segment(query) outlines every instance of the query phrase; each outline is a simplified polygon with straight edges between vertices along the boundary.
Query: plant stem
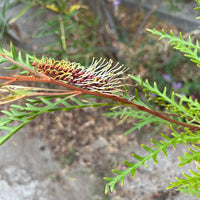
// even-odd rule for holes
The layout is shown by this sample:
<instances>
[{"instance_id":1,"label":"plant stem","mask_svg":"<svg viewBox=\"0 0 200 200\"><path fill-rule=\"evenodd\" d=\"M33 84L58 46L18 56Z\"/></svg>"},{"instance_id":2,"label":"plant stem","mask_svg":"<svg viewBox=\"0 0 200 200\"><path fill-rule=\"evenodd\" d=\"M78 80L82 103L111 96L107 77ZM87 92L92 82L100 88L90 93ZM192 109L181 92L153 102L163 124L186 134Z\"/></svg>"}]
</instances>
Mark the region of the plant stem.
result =
<instances>
[{"instance_id":1,"label":"plant stem","mask_svg":"<svg viewBox=\"0 0 200 200\"><path fill-rule=\"evenodd\" d=\"M0 56L4 58L14 64L19 66L33 74L42 78L47 79L51 79L49 77L44 74L38 72L28 68L28 67L25 66L16 61L5 55L1 53L0 52Z\"/></svg>"},{"instance_id":2,"label":"plant stem","mask_svg":"<svg viewBox=\"0 0 200 200\"><path fill-rule=\"evenodd\" d=\"M55 80L47 76L46 75L33 70L21 64L7 56L1 53L0 54L0 55L12 63L19 66L33 74L37 76L37 77L26 76L16 75L13 77L0 77L0 79L9 80L11 80L0 85L4 85L10 83L22 81L38 82L42 82L54 84L62 86L73 90L77 92L77 94L86 94L103 97L109 99L120 102L126 106L133 107L137 109L148 113L172 123L183 126L183 127L187 127L193 130L200 130L200 126L196 126L186 123L175 120L168 117L168 116L156 111L140 105L132 102L128 100L112 94L108 94L97 92L91 91L84 89L65 83L61 81ZM36 78L39 77L41 78Z\"/></svg>"},{"instance_id":3,"label":"plant stem","mask_svg":"<svg viewBox=\"0 0 200 200\"><path fill-rule=\"evenodd\" d=\"M102 93L98 92L91 91L73 86L57 80L51 79L47 79L35 78L31 79L31 77L16 75L13 82L24 81L38 82L42 82L54 84L58 85L71 89L75 91L79 91L80 93L78 94L86 94L103 97L109 99L113 99L111 100L117 101L125 105L126 106L133 107L137 109L151 114L155 116L165 120L172 123L183 126L183 127L187 127L193 130L200 130L200 127L189 124L172 119L163 114L159 112L148 108L132 102L128 100L121 97L115 95Z\"/></svg>"}]
</instances>

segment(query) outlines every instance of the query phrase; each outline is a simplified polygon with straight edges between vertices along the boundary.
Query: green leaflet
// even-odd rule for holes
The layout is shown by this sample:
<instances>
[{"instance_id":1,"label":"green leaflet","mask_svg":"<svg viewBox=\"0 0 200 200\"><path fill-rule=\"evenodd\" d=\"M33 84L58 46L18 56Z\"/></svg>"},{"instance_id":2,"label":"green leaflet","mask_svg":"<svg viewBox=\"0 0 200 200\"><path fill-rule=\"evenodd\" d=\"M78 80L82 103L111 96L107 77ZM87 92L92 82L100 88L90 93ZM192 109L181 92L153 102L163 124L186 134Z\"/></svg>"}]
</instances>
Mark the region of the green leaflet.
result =
<instances>
[{"instance_id":1,"label":"green leaflet","mask_svg":"<svg viewBox=\"0 0 200 200\"><path fill-rule=\"evenodd\" d=\"M180 32L179 37L174 36L173 31L170 31L170 34L167 34L163 29L161 32L156 30L157 29L150 30L152 29L146 29L153 34L160 36L160 39L168 39L170 44L174 46L174 48L184 53L184 57L185 56L191 59L192 62L196 63L199 68L200 66L200 58L198 55L198 53L200 49L199 43L197 40L195 44L193 43L190 36L188 37L188 41L185 41L183 38L181 33Z\"/></svg>"},{"instance_id":2,"label":"green leaflet","mask_svg":"<svg viewBox=\"0 0 200 200\"><path fill-rule=\"evenodd\" d=\"M142 145L142 146L149 154L146 156L142 157L136 154L133 154L134 158L135 158L140 162L135 163L131 163L127 161L124 161L124 162L128 168L127 170L121 171L116 171L114 170L112 171L118 175L113 178L107 178L106 176L105 180L107 181L105 192L107 193L109 190L109 186L111 191L112 191L113 185L114 185L119 181L123 182L126 175L127 175L130 171L132 176L134 176L136 170L140 165L144 165L145 167L149 167L144 163L148 160L152 158L156 164L158 164L157 157L158 153L163 152L166 157L167 157L167 153L166 148L171 144L175 149L175 145L179 143L192 142L192 141L195 142L196 140L200 139L200 131L196 131L199 136L195 141L194 140L196 134L192 133L189 129L185 129L185 132L179 133L176 132L172 126L173 135L174 137L172 138L162 134L164 140L160 140L159 142L153 139L152 140L153 144L154 142L154 146L152 146L152 148L147 147L146 145ZM190 150L193 154L192 156L199 159L199 151ZM181 157L179 159L185 162L186 160L185 158ZM184 155L190 158L191 158L191 155L186 154ZM198 147L194 147L198 150L200 150L200 148ZM192 160L188 159L187 162L191 161ZM175 186L170 186L173 187Z\"/></svg>"},{"instance_id":3,"label":"green leaflet","mask_svg":"<svg viewBox=\"0 0 200 200\"><path fill-rule=\"evenodd\" d=\"M28 5L26 6L20 11L18 15L11 20L10 23L13 23L25 13L31 6L32 5Z\"/></svg>"},{"instance_id":4,"label":"green leaflet","mask_svg":"<svg viewBox=\"0 0 200 200\"><path fill-rule=\"evenodd\" d=\"M136 130L141 130L141 128L148 124L165 124L169 123L164 120L157 117L153 116L152 115L139 110L128 108L118 108L120 109L115 108L114 110L114 108L110 110L111 111L105 114L105 115L109 117L115 117L113 118L120 117L123 121L123 117L124 118L132 117L134 119L138 119L139 121L139 123L135 123L133 127L126 131L124 134L127 135L134 132Z\"/></svg>"},{"instance_id":5,"label":"green leaflet","mask_svg":"<svg viewBox=\"0 0 200 200\"><path fill-rule=\"evenodd\" d=\"M179 167L181 167L186 164L191 163L189 162L195 161L200 163L200 148L194 145L193 146L193 150L192 148L188 148L189 150L189 152L185 152L183 156L178 157L178 158L180 161ZM200 143L200 140L199 141Z\"/></svg>"},{"instance_id":6,"label":"green leaflet","mask_svg":"<svg viewBox=\"0 0 200 200\"><path fill-rule=\"evenodd\" d=\"M8 131L8 132L5 136L1 137L0 138L0 145L1 145L6 141L15 133L18 131L27 124L33 119L39 115L40 115L45 112L53 108L58 104L67 99L71 97L66 97L62 99L61 99L54 103L53 103L50 105L45 106L39 110L36 111L36 109L30 111L28 116L27 114L27 116L26 115L24 112L23 114L20 112L22 112L21 110L17 111L16 109L11 109L11 112L6 111L6 113L4 110L4 114L8 115L8 117L2 118L3 119L4 119L3 121L5 121L5 119L9 119L11 120L7 120L8 123L3 126L0 126L0 130ZM18 121L19 115L23 116L22 115L26 116L25 118L23 118L23 122L19 125L15 126L7 126L13 121ZM27 107L23 110L28 110ZM0 125L1 123L1 119L0 120Z\"/></svg>"},{"instance_id":7,"label":"green leaflet","mask_svg":"<svg viewBox=\"0 0 200 200\"><path fill-rule=\"evenodd\" d=\"M129 76L136 81L138 85L143 87L144 88L144 92L148 92L156 94L158 96L154 98L157 100L158 100L158 105L161 104L165 105L166 109L171 113L179 115L181 118L185 118L186 122L190 124L200 123L200 112L197 112L198 109L199 111L200 103L196 100L192 100L192 98L190 97L182 96L173 92L172 91L171 97L168 97L166 94L166 88L162 91L159 90L156 83L154 81L154 85L152 86L147 79L144 82L139 75L138 77L133 76Z\"/></svg>"},{"instance_id":8,"label":"green leaflet","mask_svg":"<svg viewBox=\"0 0 200 200\"><path fill-rule=\"evenodd\" d=\"M159 142L153 140L154 145L153 148L150 148L145 145L142 145L142 146L149 154L146 156L144 156L142 157L136 154L132 154L134 155L132 156L140 162L133 163L127 162L129 161L124 161L124 162L128 168L127 169L123 171L113 170L113 171L116 175L115 177L111 178L105 177L104 180L105 180L109 183L106 184L105 190L105 193L108 193L110 187L111 192L112 191L113 191L115 184L119 181L122 183L124 183L124 179L131 171L131 174L134 178L135 172L139 166L144 165L142 166L148 167L148 165L145 165L145 162L152 158L156 164L158 164L157 157L158 153L163 152L166 157L167 155L167 154L166 150L169 145L175 146L178 143L182 141L182 135L186 135L188 133L181 133L183 134L178 134L171 138L170 138L166 136L163 138L166 140L162 140ZM174 132L176 131L172 128L172 129Z\"/></svg>"},{"instance_id":9,"label":"green leaflet","mask_svg":"<svg viewBox=\"0 0 200 200\"><path fill-rule=\"evenodd\" d=\"M187 194L191 194L191 196L196 195L198 197L200 197L200 189L199 191L200 185L200 168L197 168L198 172L199 173L194 172L193 170L189 170L189 172L192 174L190 175L185 174L187 173L183 173L184 178L176 178L177 180L177 182L171 182L171 185L166 189L174 188L175 186L176 190L177 190L181 192L185 192Z\"/></svg>"},{"instance_id":10,"label":"green leaflet","mask_svg":"<svg viewBox=\"0 0 200 200\"><path fill-rule=\"evenodd\" d=\"M22 65L27 67L29 69L36 72L34 68L31 66L30 62L34 62L32 61L37 60L36 57L32 56L28 54L26 54L25 61L24 60L22 57L21 51L17 52L19 53L17 54L13 44L11 42L10 47L11 51L7 51L7 50L2 48L0 44L0 53L2 53L4 55L8 56L14 60L15 61ZM10 67L5 67L6 69L10 69L10 70L18 68L21 68L15 64ZM0 63L9 62L9 61L1 56L0 57Z\"/></svg>"}]
</instances>

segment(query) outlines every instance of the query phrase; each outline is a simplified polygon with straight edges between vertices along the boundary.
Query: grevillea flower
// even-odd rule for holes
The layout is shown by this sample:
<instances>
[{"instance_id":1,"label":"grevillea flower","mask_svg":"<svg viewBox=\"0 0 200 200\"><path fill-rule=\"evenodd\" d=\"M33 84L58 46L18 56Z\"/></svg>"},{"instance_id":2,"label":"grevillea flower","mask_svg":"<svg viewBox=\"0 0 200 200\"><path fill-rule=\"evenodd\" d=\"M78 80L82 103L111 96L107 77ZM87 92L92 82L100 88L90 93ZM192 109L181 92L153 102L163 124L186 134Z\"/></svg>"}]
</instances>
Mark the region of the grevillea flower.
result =
<instances>
[{"instance_id":1,"label":"grevillea flower","mask_svg":"<svg viewBox=\"0 0 200 200\"><path fill-rule=\"evenodd\" d=\"M112 60L106 61L107 60L102 58L98 59L94 59L88 69L84 67L79 63L73 62L66 60L57 61L59 60L51 59L46 57L41 59L39 63L35 61L32 65L37 71L42 73L52 78L53 79L62 81L69 84L81 87L81 88L108 94L113 94L119 91L122 84L121 80L124 78L118 76L123 74L127 69L117 63L114 66Z\"/></svg>"}]
</instances>

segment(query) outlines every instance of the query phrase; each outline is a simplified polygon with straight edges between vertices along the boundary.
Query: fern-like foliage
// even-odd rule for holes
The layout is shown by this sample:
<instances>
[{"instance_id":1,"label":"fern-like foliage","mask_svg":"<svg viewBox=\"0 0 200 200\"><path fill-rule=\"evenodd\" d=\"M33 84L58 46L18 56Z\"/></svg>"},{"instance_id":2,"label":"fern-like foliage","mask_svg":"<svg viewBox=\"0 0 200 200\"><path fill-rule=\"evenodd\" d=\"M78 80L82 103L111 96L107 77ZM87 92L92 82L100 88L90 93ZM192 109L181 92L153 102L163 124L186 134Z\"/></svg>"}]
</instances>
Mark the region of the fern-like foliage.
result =
<instances>
[{"instance_id":1,"label":"fern-like foliage","mask_svg":"<svg viewBox=\"0 0 200 200\"><path fill-rule=\"evenodd\" d=\"M105 114L106 116L115 118L120 117L121 119L126 118L132 117L135 120L139 120L139 122L133 124L135 125L124 133L126 135L127 135L134 132L136 130L141 130L141 128L148 124L157 125L157 124L161 124L165 125L170 123L167 121L155 116L153 116L150 114L137 109L113 107L110 111ZM134 99L132 99L132 102L133 102L144 107L149 108L149 105L141 100L139 97L137 89L135 89ZM125 95L124 93L124 98L126 98L131 99L131 97L127 92ZM138 78L136 77L134 76L134 78Z\"/></svg>"},{"instance_id":2,"label":"fern-like foliage","mask_svg":"<svg viewBox=\"0 0 200 200\"><path fill-rule=\"evenodd\" d=\"M148 96L150 100L157 104L165 107L166 111L167 111L173 116L178 116L180 121L184 120L188 122L187 123L195 125L199 123L200 121L200 112L198 112L200 105L200 104L197 100L194 100L190 97L183 96L179 94L172 92L171 97L170 98L167 94L167 90L166 86L162 91L159 90L157 85L155 81L153 85L151 85L147 79L143 81L140 76L129 76L138 83L137 84L137 85L142 87L144 92ZM136 119L140 121L136 123L135 122L134 127L125 132L126 135L136 130L139 130L144 126L148 124L161 124L165 125L170 123L158 117L154 116L150 115L152 114L142 112L141 110L137 110L129 108L119 108L121 109L116 108L112 108L106 115L110 117L117 117L124 118L133 117L133 119ZM137 89L135 93L135 97L132 101L138 104L143 106L148 107L147 103L141 101L138 96ZM155 97L151 97L151 93L155 94L156 96Z\"/></svg>"},{"instance_id":3,"label":"fern-like foliage","mask_svg":"<svg viewBox=\"0 0 200 200\"><path fill-rule=\"evenodd\" d=\"M196 63L199 68L200 66L200 59L198 53L200 49L199 43L197 40L196 43L193 43L191 38L189 35L188 40L189 41L184 40L182 36L182 33L179 34L179 37L176 37L173 32L174 31L170 31L170 34L167 34L163 29L162 32L158 31L155 29L146 29L150 32L156 35L160 36L160 39L168 39L170 44L174 46L174 48L184 53L185 56L191 59L192 62Z\"/></svg>"},{"instance_id":4,"label":"fern-like foliage","mask_svg":"<svg viewBox=\"0 0 200 200\"><path fill-rule=\"evenodd\" d=\"M180 162L179 167L183 166L184 165L193 161L197 161L195 162L200 163L200 148L197 146L193 145L193 148L195 149L189 148L189 152L186 152L185 151L184 156L180 156L179 158ZM196 135L195 136L196 140L197 138L200 139L200 137ZM199 144L200 140L197 141Z\"/></svg>"},{"instance_id":5,"label":"fern-like foliage","mask_svg":"<svg viewBox=\"0 0 200 200\"><path fill-rule=\"evenodd\" d=\"M191 196L196 195L198 197L200 197L200 179L200 168L197 167L198 172L194 172L193 170L189 170L189 172L192 174L190 175L185 174L187 173L183 173L184 178L176 178L177 180L177 182L172 182L168 189L173 188L177 188L177 190L181 192L185 192L187 194L191 194Z\"/></svg>"},{"instance_id":6,"label":"fern-like foliage","mask_svg":"<svg viewBox=\"0 0 200 200\"><path fill-rule=\"evenodd\" d=\"M58 101L54 103L49 103L51 102L45 99L46 98L41 98L41 101L46 104L41 107L37 107L29 103L26 104L26 106L11 105L10 111L4 110L0 112L4 113L6 115L5 117L0 119L0 129L1 131L5 131L7 132L6 135L0 137L0 145L4 143L6 141L15 133L30 122L36 117L44 113L45 112L50 111L50 109L55 109L56 106L67 99L69 97L66 97L66 98L58 100ZM17 125L10 125L14 122L18 122Z\"/></svg>"},{"instance_id":7,"label":"fern-like foliage","mask_svg":"<svg viewBox=\"0 0 200 200\"><path fill-rule=\"evenodd\" d=\"M115 118L120 117L121 119L124 118L126 118L125 119L130 117L134 119L132 120L140 120L136 122L138 123L134 123L134 126L125 132L124 134L127 135L134 132L136 130L141 130L141 128L149 124L155 125L160 124L169 124L166 121L150 114L143 112L142 111L128 108L123 108L117 109L119 108L114 109L114 108L109 111L111 112L107 112L105 115L109 117L113 117Z\"/></svg>"},{"instance_id":8,"label":"fern-like foliage","mask_svg":"<svg viewBox=\"0 0 200 200\"><path fill-rule=\"evenodd\" d=\"M67 97L38 97L38 99L30 99L26 100L29 101L24 105L26 106L18 105L14 105L16 104L11 105L9 110L4 110L0 111L6 116L0 119L0 130L5 135L0 137L0 145L1 145L7 141L10 137L22 128L29 123L35 118L40 115L46 112L61 111L61 110L66 111L79 108L94 107L98 107L107 105L110 106L116 105L117 104L107 103L94 103L86 100L82 102L76 98L72 97L69 94ZM72 103L68 101L66 100L70 100ZM56 98L56 102L54 99Z\"/></svg>"},{"instance_id":9,"label":"fern-like foliage","mask_svg":"<svg viewBox=\"0 0 200 200\"><path fill-rule=\"evenodd\" d=\"M152 100L159 105L164 106L167 111L176 115L176 114L191 124L198 123L200 122L200 112L198 112L200 105L200 104L197 100L194 100L190 97L183 96L179 94L172 92L171 96L167 95L167 88L165 87L162 92L158 89L157 84L158 83L154 82L153 87L146 78L144 82L139 75L138 77L135 76L130 76L132 79L136 81L138 85L142 87L144 92L149 96L148 94L152 93L156 95L154 98L150 97L150 100Z\"/></svg>"},{"instance_id":10,"label":"fern-like foliage","mask_svg":"<svg viewBox=\"0 0 200 200\"><path fill-rule=\"evenodd\" d=\"M33 71L34 71L33 67L31 66L31 62L32 62L37 59L37 58L28 54L25 55L25 59L23 54L23 57L21 52L20 50L17 54L16 51L12 43L10 45L11 50L9 51L5 49L4 50L0 44L0 53L3 53L1 54L6 55L10 57L15 61L20 64L25 66L29 69ZM18 66L19 65L14 64L8 67L4 67L4 68L10 70L8 69L12 70L18 68L22 69ZM0 64L4 63L5 62L10 62L7 59L1 56L0 59ZM21 71L21 73L28 73L28 71Z\"/></svg>"},{"instance_id":11,"label":"fern-like foliage","mask_svg":"<svg viewBox=\"0 0 200 200\"><path fill-rule=\"evenodd\" d=\"M114 168L113 172L117 175L115 177L111 178L105 177L104 179L109 182L106 185L105 192L107 193L110 189L112 192L116 184L119 180L122 186L124 183L124 179L130 172L134 178L135 172L139 166L143 165L143 166L147 167L149 166L144 163L150 159L154 159L152 160L157 164L158 164L157 157L158 153L163 152L163 153L167 158L167 147L170 145L172 145L175 149L176 145L176 144L183 143L184 139L184 136L188 135L188 133L187 131L180 134L178 133L172 128L173 132L173 134L172 132L173 137L169 137L163 134L162 133L163 140L160 140L159 142L153 139L151 139L153 145L151 148L145 145L142 145L142 146L148 153L148 155L143 157L136 154L133 154L133 157L139 162L135 163L131 163L127 161L124 161L124 162L127 167L127 169L123 171L115 170Z\"/></svg>"},{"instance_id":12,"label":"fern-like foliage","mask_svg":"<svg viewBox=\"0 0 200 200\"><path fill-rule=\"evenodd\" d=\"M143 157L133 153L133 157L139 161L135 163L131 163L127 161L123 161L127 167L127 169L123 171L115 170L114 168L113 172L117 175L115 177L111 178L105 177L104 179L109 182L106 185L105 192L107 193L110 189L112 192L116 184L119 180L122 186L124 183L124 179L130 172L134 178L135 172L139 166L143 165L143 166L147 167L149 166L144 163L150 159L152 159L157 164L158 164L157 157L158 153L162 152L167 158L167 147L171 145L172 145L175 150L177 144L187 143L192 142L190 143L195 143L200 140L200 132L198 131L197 130L197 134L191 133L190 129L185 129L185 132L178 133L178 132L173 129L173 127L171 127L173 132L172 133L173 137L169 137L163 134L161 134L163 138L163 140L157 141L153 139L151 139L151 140L153 144L151 148L145 145L141 145L148 153L148 155ZM183 191L187 193L191 192L193 196L195 193L198 197L200 195L200 191L199 188L200 184L199 179L199 174L194 172L190 170L193 175L195 175L195 177L190 177L185 174L183 175L188 179L181 179L177 178L178 182L172 183L170 184L172 185L167 188L178 187L178 190ZM190 155L189 153L185 153L185 155L178 158L181 160L180 167L194 160L199 161L200 155L200 148L195 146L195 148L199 151L197 151L190 149ZM189 182L193 184L189 185ZM180 189L178 186L180 186L181 185ZM184 184L187 183L186 185Z\"/></svg>"}]
</instances>

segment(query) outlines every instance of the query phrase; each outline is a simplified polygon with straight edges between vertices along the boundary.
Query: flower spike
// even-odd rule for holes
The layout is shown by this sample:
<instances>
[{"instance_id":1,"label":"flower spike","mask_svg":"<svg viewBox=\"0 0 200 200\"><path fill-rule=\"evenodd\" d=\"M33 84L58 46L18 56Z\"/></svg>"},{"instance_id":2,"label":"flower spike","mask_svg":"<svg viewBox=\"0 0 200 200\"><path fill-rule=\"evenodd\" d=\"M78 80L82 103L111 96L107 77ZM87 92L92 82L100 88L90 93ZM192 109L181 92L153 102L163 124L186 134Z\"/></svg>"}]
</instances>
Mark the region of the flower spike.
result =
<instances>
[{"instance_id":1,"label":"flower spike","mask_svg":"<svg viewBox=\"0 0 200 200\"><path fill-rule=\"evenodd\" d=\"M46 58L41 59L39 63L36 61L32 64L37 71L46 75L53 79L62 81L68 84L75 85L87 90L110 94L114 94L119 91L122 84L121 80L124 78L118 76L123 74L128 68L123 68L123 65L119 65L117 62L114 66L112 60L106 61L107 60L102 58L98 59L94 59L88 69L80 65L80 63L72 62L65 60L58 61L50 58L44 57Z\"/></svg>"}]
</instances>

